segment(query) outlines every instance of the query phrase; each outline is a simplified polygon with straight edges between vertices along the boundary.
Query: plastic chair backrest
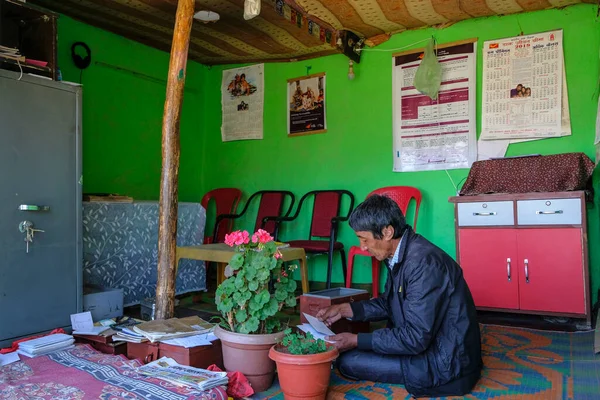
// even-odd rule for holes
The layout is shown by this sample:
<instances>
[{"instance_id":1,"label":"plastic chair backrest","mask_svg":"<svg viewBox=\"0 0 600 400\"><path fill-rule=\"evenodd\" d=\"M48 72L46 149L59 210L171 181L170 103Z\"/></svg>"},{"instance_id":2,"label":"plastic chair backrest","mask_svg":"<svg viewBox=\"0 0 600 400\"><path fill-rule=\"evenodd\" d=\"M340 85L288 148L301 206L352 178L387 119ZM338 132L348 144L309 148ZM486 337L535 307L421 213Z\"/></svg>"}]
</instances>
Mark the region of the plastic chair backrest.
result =
<instances>
[{"instance_id":1,"label":"plastic chair backrest","mask_svg":"<svg viewBox=\"0 0 600 400\"><path fill-rule=\"evenodd\" d=\"M216 216L235 213L242 194L241 190L234 188L218 188L220 189L215 189L208 192L204 195L201 201L201 204L207 211L210 200L214 200L216 205ZM226 234L230 233L233 226L233 220L221 220L218 227L218 236L215 242L223 242ZM205 239L207 236L205 233Z\"/></svg>"},{"instance_id":2,"label":"plastic chair backrest","mask_svg":"<svg viewBox=\"0 0 600 400\"><path fill-rule=\"evenodd\" d=\"M315 195L311 225L310 236L315 237L329 237L331 233L331 219L338 216L340 207L341 197L340 193L333 191L323 191L315 194Z\"/></svg>"},{"instance_id":3,"label":"plastic chair backrest","mask_svg":"<svg viewBox=\"0 0 600 400\"><path fill-rule=\"evenodd\" d=\"M411 199L415 199L416 203L415 208L414 218L412 226L414 231L416 231L418 213L422 196L421 192L417 188L409 186L390 186L377 189L371 192L367 197L375 194L388 196L397 203L401 211L406 215Z\"/></svg>"},{"instance_id":4,"label":"plastic chair backrest","mask_svg":"<svg viewBox=\"0 0 600 400\"><path fill-rule=\"evenodd\" d=\"M263 224L263 218L270 217L287 216L291 210L295 198L291 192L283 191L263 191L257 214L255 225L255 232L259 229L263 229L265 230L275 237L277 232L276 231L278 225L278 221L272 219ZM286 213L282 215L282 210L286 195L291 196L291 203Z\"/></svg>"}]
</instances>

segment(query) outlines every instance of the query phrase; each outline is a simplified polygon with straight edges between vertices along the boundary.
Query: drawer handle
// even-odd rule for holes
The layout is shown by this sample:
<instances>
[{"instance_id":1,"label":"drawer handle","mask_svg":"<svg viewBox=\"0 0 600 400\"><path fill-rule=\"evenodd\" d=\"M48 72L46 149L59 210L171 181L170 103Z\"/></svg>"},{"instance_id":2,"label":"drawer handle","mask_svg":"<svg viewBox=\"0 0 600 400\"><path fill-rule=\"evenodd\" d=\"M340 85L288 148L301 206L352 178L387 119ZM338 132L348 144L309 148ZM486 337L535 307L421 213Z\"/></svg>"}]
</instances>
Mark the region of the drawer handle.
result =
<instances>
[{"instance_id":1,"label":"drawer handle","mask_svg":"<svg viewBox=\"0 0 600 400\"><path fill-rule=\"evenodd\" d=\"M536 214L541 215L546 215L559 214L563 214L563 210L557 210L553 211L536 211Z\"/></svg>"},{"instance_id":2,"label":"drawer handle","mask_svg":"<svg viewBox=\"0 0 600 400\"><path fill-rule=\"evenodd\" d=\"M476 216L493 216L497 214L496 212L474 212L473 215Z\"/></svg>"},{"instance_id":3,"label":"drawer handle","mask_svg":"<svg viewBox=\"0 0 600 400\"><path fill-rule=\"evenodd\" d=\"M526 283L529 283L529 279L528 266L528 259L525 259L524 261L525 271Z\"/></svg>"},{"instance_id":4,"label":"drawer handle","mask_svg":"<svg viewBox=\"0 0 600 400\"><path fill-rule=\"evenodd\" d=\"M508 280L510 283L511 279L511 259L509 258L507 258L507 270Z\"/></svg>"}]
</instances>

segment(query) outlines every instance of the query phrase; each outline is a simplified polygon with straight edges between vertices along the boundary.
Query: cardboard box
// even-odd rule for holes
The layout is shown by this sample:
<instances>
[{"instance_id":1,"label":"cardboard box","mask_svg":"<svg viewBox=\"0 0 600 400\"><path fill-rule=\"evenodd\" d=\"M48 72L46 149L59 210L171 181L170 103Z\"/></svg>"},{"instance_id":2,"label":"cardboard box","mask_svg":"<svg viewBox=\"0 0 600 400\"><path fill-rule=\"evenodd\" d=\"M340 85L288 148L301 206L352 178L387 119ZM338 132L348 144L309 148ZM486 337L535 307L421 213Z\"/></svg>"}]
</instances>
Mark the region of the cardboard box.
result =
<instances>
[{"instance_id":1,"label":"cardboard box","mask_svg":"<svg viewBox=\"0 0 600 400\"><path fill-rule=\"evenodd\" d=\"M95 287L84 287L83 304L83 311L91 311L93 321L96 322L105 319L120 317L123 315L123 289L103 289Z\"/></svg>"},{"instance_id":2,"label":"cardboard box","mask_svg":"<svg viewBox=\"0 0 600 400\"><path fill-rule=\"evenodd\" d=\"M369 300L371 295L365 290L346 288L334 288L303 294L300 298L300 311L301 323L308 323L303 313L315 316L319 310L336 304L349 303L356 301ZM355 333L367 333L371 330L369 322L361 322L351 321L343 318L332 325L331 330L336 333L348 332Z\"/></svg>"},{"instance_id":3,"label":"cardboard box","mask_svg":"<svg viewBox=\"0 0 600 400\"><path fill-rule=\"evenodd\" d=\"M174 359L180 364L204 369L213 364L217 365L220 369L224 370L222 354L222 348L221 341L218 339L213 341L211 346L198 346L190 348L186 348L167 344L160 342L152 343L148 342L138 343L127 342L127 358L132 359L139 359L144 363L148 363L163 357L169 357Z\"/></svg>"}]
</instances>

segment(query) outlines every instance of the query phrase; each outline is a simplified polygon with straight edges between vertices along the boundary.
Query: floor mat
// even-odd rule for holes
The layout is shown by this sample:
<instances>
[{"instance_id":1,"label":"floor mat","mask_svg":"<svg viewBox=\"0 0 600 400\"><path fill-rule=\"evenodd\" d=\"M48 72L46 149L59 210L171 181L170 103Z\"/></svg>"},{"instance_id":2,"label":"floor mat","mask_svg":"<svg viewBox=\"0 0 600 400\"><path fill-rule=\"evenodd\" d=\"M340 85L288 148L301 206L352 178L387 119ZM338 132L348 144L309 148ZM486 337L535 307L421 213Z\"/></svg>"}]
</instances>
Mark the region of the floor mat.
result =
<instances>
[{"instance_id":1,"label":"floor mat","mask_svg":"<svg viewBox=\"0 0 600 400\"><path fill-rule=\"evenodd\" d=\"M594 331L580 332L561 332L543 331L492 325L481 325L484 366L482 377L471 394L462 398L475 399L600 399L600 354L594 354ZM412 399L401 385L380 384L367 381L351 381L341 377L337 371L333 371L327 398L355 400L362 399ZM254 399L272 399L283 400L284 397L276 381L269 391L253 396Z\"/></svg>"}]
</instances>

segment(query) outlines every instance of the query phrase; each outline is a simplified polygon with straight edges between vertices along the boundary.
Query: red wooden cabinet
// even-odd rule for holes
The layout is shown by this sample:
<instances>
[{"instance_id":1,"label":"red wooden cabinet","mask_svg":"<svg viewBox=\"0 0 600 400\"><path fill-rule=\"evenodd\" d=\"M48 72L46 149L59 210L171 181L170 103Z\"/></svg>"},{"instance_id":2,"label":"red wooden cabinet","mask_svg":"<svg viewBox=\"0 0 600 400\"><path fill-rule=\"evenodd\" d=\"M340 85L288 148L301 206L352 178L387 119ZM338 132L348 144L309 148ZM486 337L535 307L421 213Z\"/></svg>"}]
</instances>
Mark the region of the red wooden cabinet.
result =
<instances>
[{"instance_id":1,"label":"red wooden cabinet","mask_svg":"<svg viewBox=\"0 0 600 400\"><path fill-rule=\"evenodd\" d=\"M517 237L519 252L519 267L522 272L519 280L520 310L549 311L559 313L586 314L585 294L582 250L582 235L579 228L532 229L518 230Z\"/></svg>"},{"instance_id":2,"label":"red wooden cabinet","mask_svg":"<svg viewBox=\"0 0 600 400\"><path fill-rule=\"evenodd\" d=\"M454 197L449 200L455 204L455 212L457 247L457 259L462 268L476 305L478 309L586 318L588 326L591 327L591 306L590 301L585 204L583 191L554 193L508 194Z\"/></svg>"},{"instance_id":3,"label":"red wooden cabinet","mask_svg":"<svg viewBox=\"0 0 600 400\"><path fill-rule=\"evenodd\" d=\"M519 285L517 263L516 233L514 229L498 229L493 231L484 229L464 229L458 231L460 243L470 244L461 249L460 258L460 264L463 270L465 278L471 291L476 305L482 307L504 308L508 309L519 308Z\"/></svg>"}]
</instances>

